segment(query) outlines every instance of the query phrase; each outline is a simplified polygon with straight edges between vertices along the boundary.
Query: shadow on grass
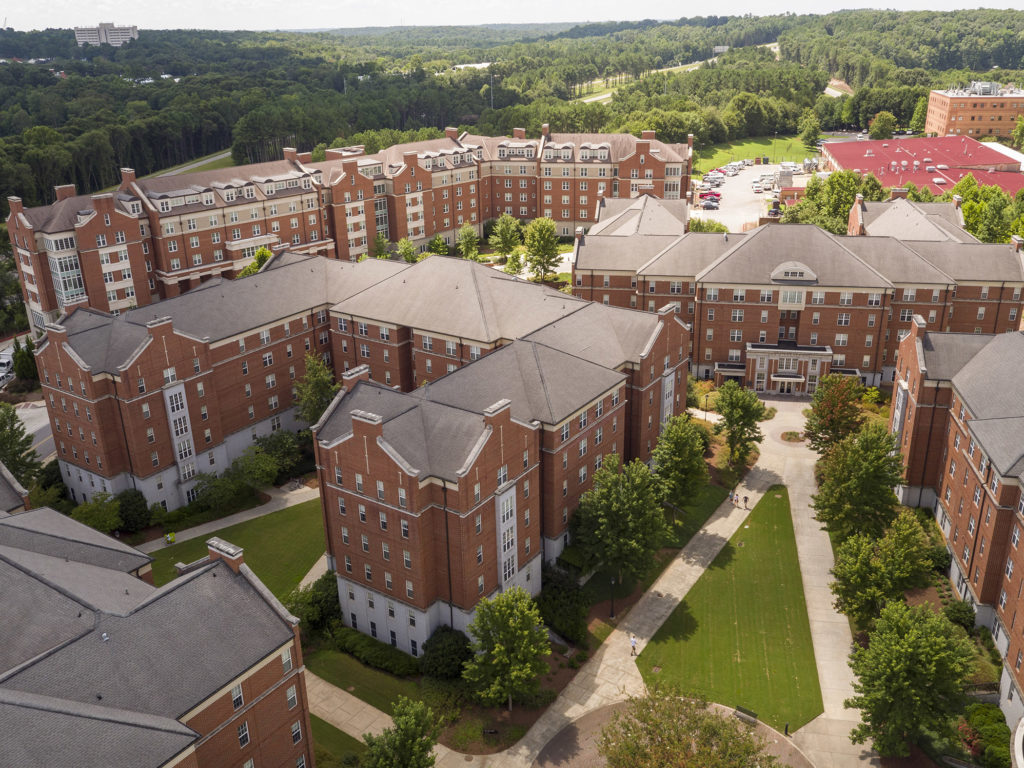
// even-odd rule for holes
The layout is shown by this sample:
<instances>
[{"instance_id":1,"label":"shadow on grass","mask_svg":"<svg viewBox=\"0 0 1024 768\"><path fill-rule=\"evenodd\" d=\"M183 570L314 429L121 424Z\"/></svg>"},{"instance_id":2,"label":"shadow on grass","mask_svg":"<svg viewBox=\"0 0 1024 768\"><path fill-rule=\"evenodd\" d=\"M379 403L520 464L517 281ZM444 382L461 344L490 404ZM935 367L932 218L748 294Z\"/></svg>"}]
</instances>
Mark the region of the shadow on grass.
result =
<instances>
[{"instance_id":1,"label":"shadow on grass","mask_svg":"<svg viewBox=\"0 0 1024 768\"><path fill-rule=\"evenodd\" d=\"M692 637L696 632L699 626L698 622L685 598L674 609L668 621L664 623L659 631L658 646L668 640L677 641L685 641ZM646 647L640 655L641 659L647 651ZM648 648L654 648L650 644Z\"/></svg>"}]
</instances>

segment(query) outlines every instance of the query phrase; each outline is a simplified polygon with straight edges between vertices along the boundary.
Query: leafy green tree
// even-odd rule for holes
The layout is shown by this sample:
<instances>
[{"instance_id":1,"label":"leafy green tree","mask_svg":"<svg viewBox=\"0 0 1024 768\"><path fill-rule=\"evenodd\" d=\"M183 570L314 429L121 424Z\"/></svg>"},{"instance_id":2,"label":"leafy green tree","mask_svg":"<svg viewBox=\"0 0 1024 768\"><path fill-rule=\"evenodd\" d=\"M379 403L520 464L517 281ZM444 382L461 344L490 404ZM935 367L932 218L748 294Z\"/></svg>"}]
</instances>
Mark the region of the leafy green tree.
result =
<instances>
[{"instance_id":1,"label":"leafy green tree","mask_svg":"<svg viewBox=\"0 0 1024 768\"><path fill-rule=\"evenodd\" d=\"M35 347L32 337L26 337L25 344L21 345L16 337L12 355L13 370L17 378L25 382L38 382L39 379L36 360L34 355Z\"/></svg>"},{"instance_id":2,"label":"leafy green tree","mask_svg":"<svg viewBox=\"0 0 1024 768\"><path fill-rule=\"evenodd\" d=\"M845 702L846 707L860 709L862 721L850 734L854 743L863 743L870 739L875 749L883 756L907 756L910 745L925 731L947 734L951 732L951 721L964 705L965 687L973 673L974 661L973 645L964 632L928 606L909 607L901 601L894 601L883 608L867 647L857 647L852 654L850 665L858 679L854 684L855 696Z\"/></svg>"},{"instance_id":3,"label":"leafy green tree","mask_svg":"<svg viewBox=\"0 0 1024 768\"><path fill-rule=\"evenodd\" d=\"M133 488L119 492L114 498L118 505L121 522L121 527L125 532L132 533L142 530L150 524L151 518L150 511L145 497L140 490Z\"/></svg>"},{"instance_id":4,"label":"leafy green tree","mask_svg":"<svg viewBox=\"0 0 1024 768\"><path fill-rule=\"evenodd\" d=\"M296 411L299 418L310 425L315 424L321 417L340 388L340 384L335 382L333 371L325 364L321 358L307 351L305 358L305 376L296 382Z\"/></svg>"},{"instance_id":5,"label":"leafy green tree","mask_svg":"<svg viewBox=\"0 0 1024 768\"><path fill-rule=\"evenodd\" d=\"M734 468L744 465L756 445L763 441L763 434L760 429L759 422L764 415L765 408L754 391L742 388L735 380L728 380L719 390L717 408L722 418L714 427L716 435L724 433L728 450L728 465Z\"/></svg>"},{"instance_id":6,"label":"leafy green tree","mask_svg":"<svg viewBox=\"0 0 1024 768\"><path fill-rule=\"evenodd\" d=\"M869 130L869 135L872 140L880 140L891 139L897 126L897 119L891 112L883 110L875 115Z\"/></svg>"},{"instance_id":7,"label":"leafy green tree","mask_svg":"<svg viewBox=\"0 0 1024 768\"><path fill-rule=\"evenodd\" d=\"M24 425L18 417L16 409L10 403L0 403L0 460L24 488L30 487L41 467L41 462L32 446L33 436L27 433Z\"/></svg>"},{"instance_id":8,"label":"leafy green tree","mask_svg":"<svg viewBox=\"0 0 1024 768\"><path fill-rule=\"evenodd\" d=\"M418 254L415 245L407 238L401 238L396 245L396 253L400 258L409 263L415 263L418 259Z\"/></svg>"},{"instance_id":9,"label":"leafy green tree","mask_svg":"<svg viewBox=\"0 0 1024 768\"><path fill-rule=\"evenodd\" d=\"M538 279L543 279L546 275L555 271L559 263L558 240L554 221L548 218L536 218L527 225L524 235L524 241L526 253L526 265L532 275Z\"/></svg>"},{"instance_id":10,"label":"leafy green tree","mask_svg":"<svg viewBox=\"0 0 1024 768\"><path fill-rule=\"evenodd\" d=\"M849 435L835 444L820 462L819 494L812 496L817 519L842 540L859 532L878 538L894 519L898 504L893 488L903 481L903 468L895 438L883 425L866 424L859 432Z\"/></svg>"},{"instance_id":11,"label":"leafy green tree","mask_svg":"<svg viewBox=\"0 0 1024 768\"><path fill-rule=\"evenodd\" d=\"M440 625L423 645L423 652L420 665L423 675L439 679L456 679L461 678L464 664L473 656L469 640L464 633L446 625Z\"/></svg>"},{"instance_id":12,"label":"leafy green tree","mask_svg":"<svg viewBox=\"0 0 1024 768\"><path fill-rule=\"evenodd\" d=\"M118 502L106 492L95 493L91 501L80 504L72 512L72 518L89 526L103 533L110 533L120 528L122 524Z\"/></svg>"},{"instance_id":13,"label":"leafy green tree","mask_svg":"<svg viewBox=\"0 0 1024 768\"><path fill-rule=\"evenodd\" d=\"M1018 116L1012 134L1012 143L1015 148L1020 149L1024 146L1024 116Z\"/></svg>"},{"instance_id":14,"label":"leafy green tree","mask_svg":"<svg viewBox=\"0 0 1024 768\"><path fill-rule=\"evenodd\" d=\"M375 258L382 259L386 259L390 258L390 244L386 233L382 232L377 232L372 242L372 254Z\"/></svg>"},{"instance_id":15,"label":"leafy green tree","mask_svg":"<svg viewBox=\"0 0 1024 768\"><path fill-rule=\"evenodd\" d=\"M302 457L298 439L295 434L287 430L279 429L256 439L256 445L259 449L273 458L277 471L277 478L286 478Z\"/></svg>"},{"instance_id":16,"label":"leafy green tree","mask_svg":"<svg viewBox=\"0 0 1024 768\"><path fill-rule=\"evenodd\" d=\"M434 254L444 256L448 254L448 246L444 241L443 237L439 234L436 234L428 245L427 252Z\"/></svg>"},{"instance_id":17,"label":"leafy green tree","mask_svg":"<svg viewBox=\"0 0 1024 768\"><path fill-rule=\"evenodd\" d=\"M688 223L689 231L694 232L726 233L729 231L727 226L721 222L713 219L691 218Z\"/></svg>"},{"instance_id":18,"label":"leafy green tree","mask_svg":"<svg viewBox=\"0 0 1024 768\"><path fill-rule=\"evenodd\" d=\"M550 644L536 604L520 586L514 586L489 599L483 599L477 604L474 618L466 628L473 639L471 645L473 655L465 664L463 676L483 703L494 706L507 701L510 712L514 696L532 693L537 689L539 676L548 670L544 657L550 654Z\"/></svg>"},{"instance_id":19,"label":"leafy green tree","mask_svg":"<svg viewBox=\"0 0 1024 768\"><path fill-rule=\"evenodd\" d=\"M259 446L253 445L246 449L240 456L233 460L228 472L238 485L256 489L270 485L277 476L278 466L273 456L261 450Z\"/></svg>"},{"instance_id":20,"label":"leafy green tree","mask_svg":"<svg viewBox=\"0 0 1024 768\"><path fill-rule=\"evenodd\" d=\"M457 238L456 247L462 258L470 260L476 260L479 253L479 237L474 227L470 223L465 223L459 231Z\"/></svg>"},{"instance_id":21,"label":"leafy green tree","mask_svg":"<svg viewBox=\"0 0 1024 768\"><path fill-rule=\"evenodd\" d=\"M647 571L667 532L667 525L661 503L665 495L661 479L637 458L621 468L618 454L609 454L594 475L593 487L582 496L572 522L574 540L580 548L588 567L604 564L616 572L621 580L637 578Z\"/></svg>"},{"instance_id":22,"label":"leafy green tree","mask_svg":"<svg viewBox=\"0 0 1024 768\"><path fill-rule=\"evenodd\" d=\"M857 192L863 196L866 201L882 201L888 199L889 195L889 190L883 187L877 178L873 173L869 173L862 177Z\"/></svg>"},{"instance_id":23,"label":"leafy green tree","mask_svg":"<svg viewBox=\"0 0 1024 768\"><path fill-rule=\"evenodd\" d=\"M814 110L810 108L804 110L798 125L799 138L804 145L808 147L815 146L820 137L821 129L820 122Z\"/></svg>"},{"instance_id":24,"label":"leafy green tree","mask_svg":"<svg viewBox=\"0 0 1024 768\"><path fill-rule=\"evenodd\" d=\"M611 722L602 729L598 750L609 768L664 768L668 766L685 766L689 768L746 768L751 765L769 768L778 765L777 758L766 751L766 743L756 732L733 717L720 714L709 708L705 701L685 696L669 687L653 687L645 697L631 698L626 710L615 713Z\"/></svg>"},{"instance_id":25,"label":"leafy green tree","mask_svg":"<svg viewBox=\"0 0 1024 768\"><path fill-rule=\"evenodd\" d=\"M521 223L509 214L505 213L498 218L488 242L494 251L504 256L511 254L521 243Z\"/></svg>"},{"instance_id":26,"label":"leafy green tree","mask_svg":"<svg viewBox=\"0 0 1024 768\"><path fill-rule=\"evenodd\" d=\"M519 275L523 268L523 260L517 249L509 254L506 262L503 268L504 272L511 275Z\"/></svg>"},{"instance_id":27,"label":"leafy green tree","mask_svg":"<svg viewBox=\"0 0 1024 768\"><path fill-rule=\"evenodd\" d=\"M425 702L413 700L400 695L394 705L392 715L394 724L377 735L366 734L362 737L368 748L359 762L363 768L431 768L435 761L433 749L440 731L438 719Z\"/></svg>"},{"instance_id":28,"label":"leafy green tree","mask_svg":"<svg viewBox=\"0 0 1024 768\"><path fill-rule=\"evenodd\" d=\"M809 445L820 454L825 454L834 445L849 435L858 432L866 419L859 405L864 390L859 381L854 377L835 374L829 374L821 379L812 399L810 413L807 417L804 433Z\"/></svg>"},{"instance_id":29,"label":"leafy green tree","mask_svg":"<svg viewBox=\"0 0 1024 768\"><path fill-rule=\"evenodd\" d=\"M664 426L653 451L653 457L657 475L662 481L666 500L678 508L692 500L708 482L710 476L704 459L706 430L686 416L678 415L669 419Z\"/></svg>"},{"instance_id":30,"label":"leafy green tree","mask_svg":"<svg viewBox=\"0 0 1024 768\"><path fill-rule=\"evenodd\" d=\"M253 261L240 270L236 278L237 279L257 274L267 261L273 254L267 247L259 247L254 255Z\"/></svg>"},{"instance_id":31,"label":"leafy green tree","mask_svg":"<svg viewBox=\"0 0 1024 768\"><path fill-rule=\"evenodd\" d=\"M928 96L921 96L918 100L915 106L914 112L909 124L909 129L915 133L922 133L925 129L928 105Z\"/></svg>"},{"instance_id":32,"label":"leafy green tree","mask_svg":"<svg viewBox=\"0 0 1024 768\"><path fill-rule=\"evenodd\" d=\"M904 509L897 517L881 539L875 540L865 534L853 534L836 548L836 559L832 572L835 579L829 586L836 598L835 605L838 610L851 618L859 627L870 627L886 603L895 600L900 600L907 589L926 585L932 569L929 540L913 512Z\"/></svg>"},{"instance_id":33,"label":"leafy green tree","mask_svg":"<svg viewBox=\"0 0 1024 768\"><path fill-rule=\"evenodd\" d=\"M297 587L282 600L290 613L300 619L300 627L304 640L321 636L334 622L342 619L337 586L337 574L328 571L307 587Z\"/></svg>"}]
</instances>

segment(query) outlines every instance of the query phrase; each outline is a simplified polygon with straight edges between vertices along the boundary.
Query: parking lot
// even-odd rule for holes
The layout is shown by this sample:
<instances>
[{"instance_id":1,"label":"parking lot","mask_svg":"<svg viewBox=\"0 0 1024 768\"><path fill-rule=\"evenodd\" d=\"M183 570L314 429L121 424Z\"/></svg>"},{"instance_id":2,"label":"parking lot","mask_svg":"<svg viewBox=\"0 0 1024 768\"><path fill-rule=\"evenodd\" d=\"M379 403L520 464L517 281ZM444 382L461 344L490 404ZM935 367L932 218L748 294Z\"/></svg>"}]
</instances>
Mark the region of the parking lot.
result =
<instances>
[{"instance_id":1,"label":"parking lot","mask_svg":"<svg viewBox=\"0 0 1024 768\"><path fill-rule=\"evenodd\" d=\"M752 191L752 183L765 173L774 173L780 169L778 164L745 166L734 176L727 176L721 185L715 189L722 194L719 210L701 210L699 200L691 207L691 218L713 220L723 223L732 232L744 231L745 226L755 225L766 210L765 200L772 197L770 191L758 194ZM805 186L810 174L794 174L793 181L794 186Z\"/></svg>"}]
</instances>

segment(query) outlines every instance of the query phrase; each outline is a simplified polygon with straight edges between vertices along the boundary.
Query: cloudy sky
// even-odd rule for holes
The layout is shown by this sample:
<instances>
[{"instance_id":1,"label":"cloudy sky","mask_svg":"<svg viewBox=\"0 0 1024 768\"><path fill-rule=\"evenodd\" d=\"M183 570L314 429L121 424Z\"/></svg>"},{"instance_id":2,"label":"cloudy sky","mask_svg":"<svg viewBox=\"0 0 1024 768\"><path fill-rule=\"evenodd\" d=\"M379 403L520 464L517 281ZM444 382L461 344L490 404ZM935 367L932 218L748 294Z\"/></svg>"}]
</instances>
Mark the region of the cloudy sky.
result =
<instances>
[{"instance_id":1,"label":"cloudy sky","mask_svg":"<svg viewBox=\"0 0 1024 768\"><path fill-rule=\"evenodd\" d=\"M771 5L743 0L719 0L711 7L702 3L687 3L676 0L648 0L632 9L619 0L562 0L558 3L536 0L478 0L474 2L439 0L427 3L408 0L174 0L138 0L129 3L124 0L45 0L41 2L15 2L0 4L0 16L6 16L6 25L20 30L93 25L102 20L144 28L281 29L338 28L370 26L459 24L617 20L647 18L670 19L710 12L721 15L822 12L843 8L895 7L901 10L948 10L979 7L1024 8L1024 0L977 2L966 0L895 0L868 2L857 0L791 0L787 3Z\"/></svg>"}]
</instances>

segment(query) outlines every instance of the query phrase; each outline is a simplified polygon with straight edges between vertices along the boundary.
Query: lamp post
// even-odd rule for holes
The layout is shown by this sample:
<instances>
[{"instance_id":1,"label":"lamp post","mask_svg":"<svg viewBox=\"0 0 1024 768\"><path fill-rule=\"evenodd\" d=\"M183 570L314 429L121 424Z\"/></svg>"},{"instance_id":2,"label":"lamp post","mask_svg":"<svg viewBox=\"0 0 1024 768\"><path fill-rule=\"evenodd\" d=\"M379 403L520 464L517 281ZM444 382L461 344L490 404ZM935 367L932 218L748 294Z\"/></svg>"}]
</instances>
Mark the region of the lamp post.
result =
<instances>
[{"instance_id":1,"label":"lamp post","mask_svg":"<svg viewBox=\"0 0 1024 768\"><path fill-rule=\"evenodd\" d=\"M775 163L777 159L777 129L774 133L773 144L773 163Z\"/></svg>"},{"instance_id":2,"label":"lamp post","mask_svg":"<svg viewBox=\"0 0 1024 768\"><path fill-rule=\"evenodd\" d=\"M610 592L610 619L615 620L614 601L614 588L616 581L613 575L610 580L611 589Z\"/></svg>"},{"instance_id":3,"label":"lamp post","mask_svg":"<svg viewBox=\"0 0 1024 768\"><path fill-rule=\"evenodd\" d=\"M704 408L705 414L705 421L707 421L708 417L708 401L710 393L706 393L705 396Z\"/></svg>"}]
</instances>

